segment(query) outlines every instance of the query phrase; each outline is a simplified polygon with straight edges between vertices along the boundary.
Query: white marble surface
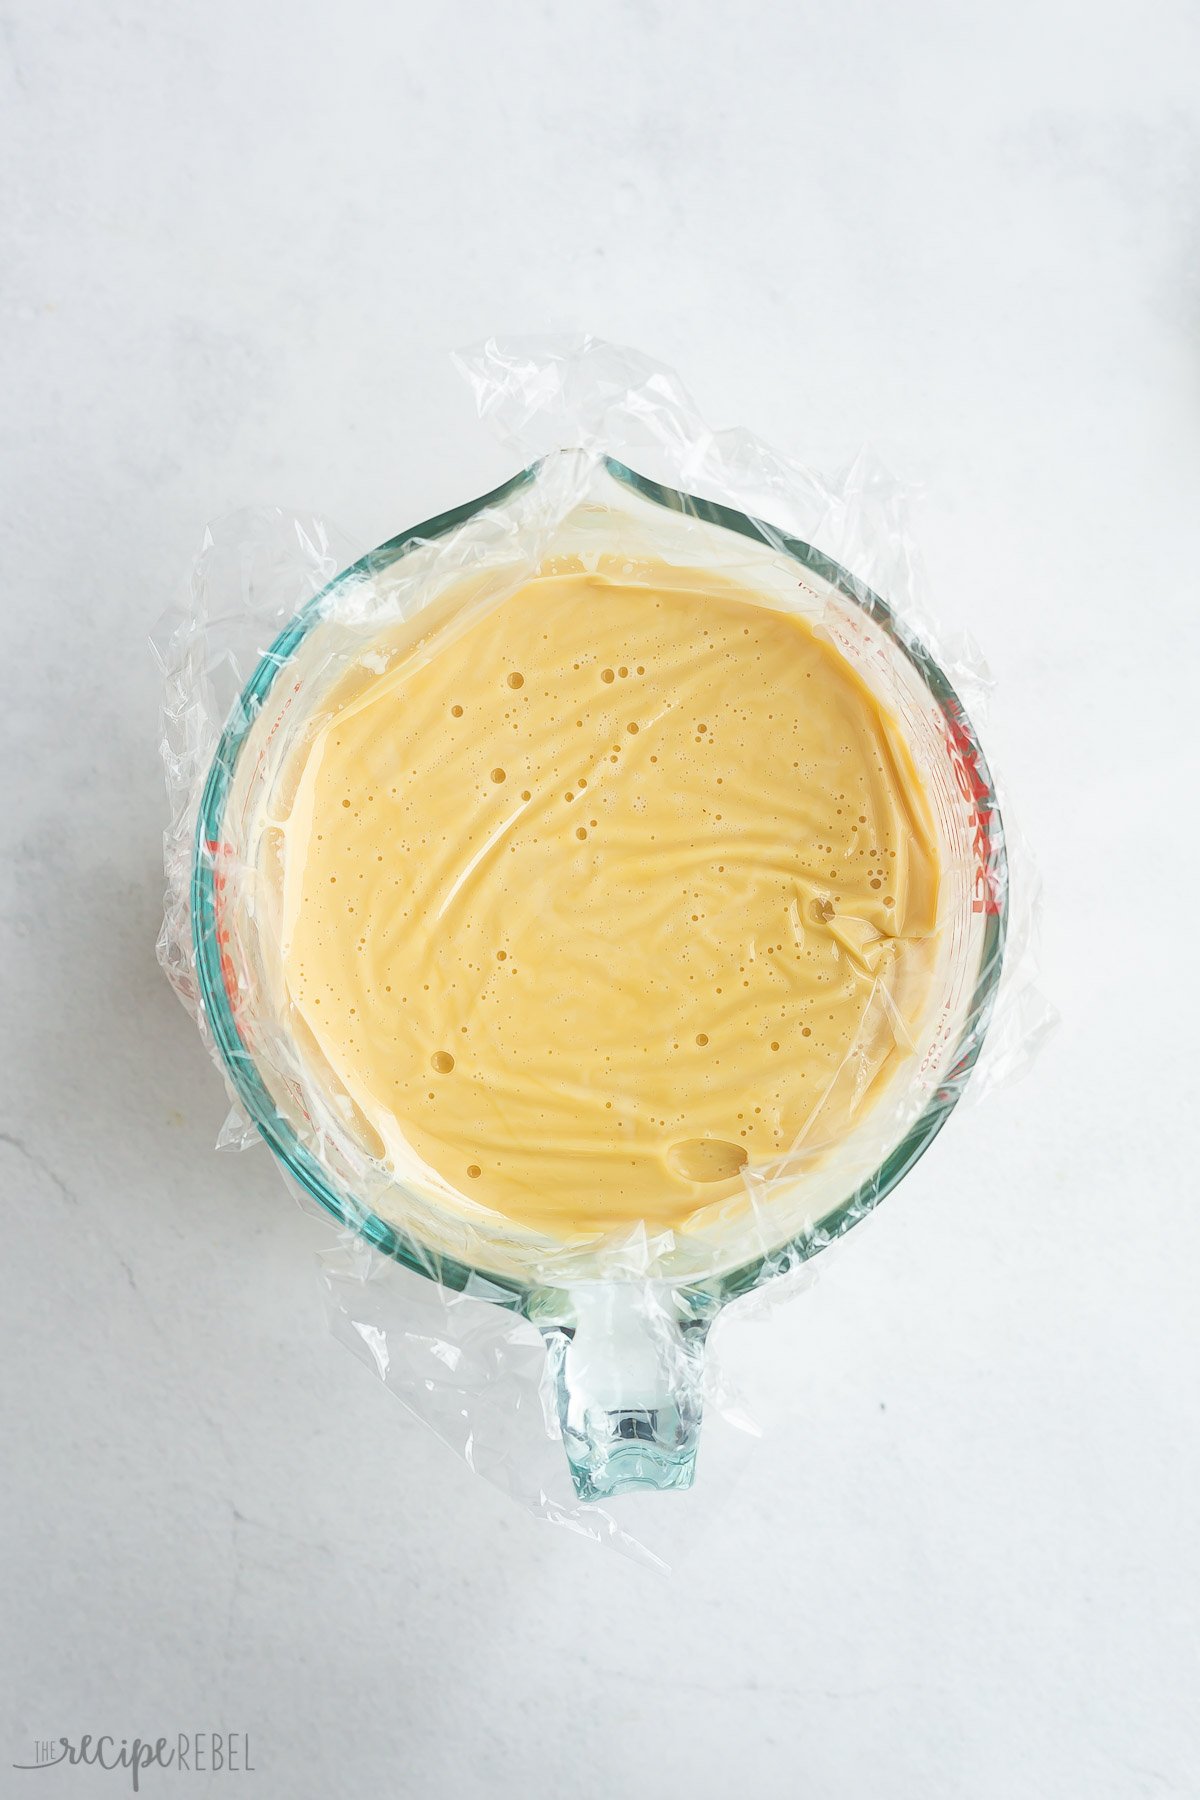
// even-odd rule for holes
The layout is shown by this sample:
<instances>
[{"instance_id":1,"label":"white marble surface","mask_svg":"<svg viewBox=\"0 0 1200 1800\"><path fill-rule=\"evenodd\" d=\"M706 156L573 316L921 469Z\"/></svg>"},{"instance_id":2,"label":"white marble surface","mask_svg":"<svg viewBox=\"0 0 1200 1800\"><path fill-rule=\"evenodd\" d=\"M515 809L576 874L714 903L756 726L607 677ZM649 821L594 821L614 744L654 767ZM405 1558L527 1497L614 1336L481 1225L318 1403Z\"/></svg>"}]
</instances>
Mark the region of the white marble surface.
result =
<instances>
[{"instance_id":1,"label":"white marble surface","mask_svg":"<svg viewBox=\"0 0 1200 1800\"><path fill-rule=\"evenodd\" d=\"M0 1792L40 1797L126 1792L122 1775L6 1772L42 1735L248 1729L254 1776L148 1775L144 1793L238 1790L287 1799L660 1793L773 1800L1150 1800L1199 1792L1195 1017L1197 579L1200 460L1200 27L1192 4L812 5L248 6L244 0L11 0L1 24L4 764L3 1275ZM700 1551L668 1582L527 1518L467 1472L325 1333L312 1261L324 1231L286 1199L264 1155L216 1157L220 1086L152 959L160 896L156 677L144 644L208 517L248 500L322 508L367 544L506 473L444 351L489 332L567 325L638 344L684 369L706 411L817 459L870 440L927 490L918 525L940 613L981 640L1000 683L990 735L1046 874L1046 982L1065 1019L1034 1080L960 1119L819 1288L749 1336L743 1374L772 1429Z\"/></svg>"}]
</instances>

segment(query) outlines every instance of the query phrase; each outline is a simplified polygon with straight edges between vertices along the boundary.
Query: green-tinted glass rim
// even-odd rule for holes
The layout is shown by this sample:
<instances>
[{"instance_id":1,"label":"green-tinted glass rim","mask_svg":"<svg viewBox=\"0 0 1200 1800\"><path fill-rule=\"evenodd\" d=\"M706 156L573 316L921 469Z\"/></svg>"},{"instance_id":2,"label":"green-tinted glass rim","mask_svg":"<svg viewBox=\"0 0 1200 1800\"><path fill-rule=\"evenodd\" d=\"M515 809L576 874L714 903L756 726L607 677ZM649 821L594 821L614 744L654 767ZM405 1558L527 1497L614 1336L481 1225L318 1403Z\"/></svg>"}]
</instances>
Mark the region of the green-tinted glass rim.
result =
<instances>
[{"instance_id":1,"label":"green-tinted glass rim","mask_svg":"<svg viewBox=\"0 0 1200 1800\"><path fill-rule=\"evenodd\" d=\"M277 1158L324 1210L396 1261L457 1291L481 1280L497 1302L519 1309L532 1287L423 1249L406 1233L371 1212L347 1205L332 1189L323 1168L276 1107L238 1033L221 966L212 847L221 842L224 807L241 745L283 666L318 620L329 597L345 583L382 572L419 545L437 539L533 482L543 465L540 460L482 497L438 515L384 542L339 574L299 611L266 651L236 702L213 757L198 812L191 887L192 932L201 1000L215 1042L238 1097ZM733 531L792 557L866 612L909 660L970 751L978 805L992 820L990 863L995 910L986 914L977 983L963 1023L951 1076L876 1171L814 1228L720 1277L694 1284L723 1302L749 1291L769 1276L810 1256L848 1229L884 1198L923 1154L949 1116L976 1061L1000 977L1007 920L1008 881L1001 820L988 766L972 725L948 678L926 649L881 598L840 565L805 542L731 508L658 484L612 458L604 459L610 477L652 503Z\"/></svg>"}]
</instances>

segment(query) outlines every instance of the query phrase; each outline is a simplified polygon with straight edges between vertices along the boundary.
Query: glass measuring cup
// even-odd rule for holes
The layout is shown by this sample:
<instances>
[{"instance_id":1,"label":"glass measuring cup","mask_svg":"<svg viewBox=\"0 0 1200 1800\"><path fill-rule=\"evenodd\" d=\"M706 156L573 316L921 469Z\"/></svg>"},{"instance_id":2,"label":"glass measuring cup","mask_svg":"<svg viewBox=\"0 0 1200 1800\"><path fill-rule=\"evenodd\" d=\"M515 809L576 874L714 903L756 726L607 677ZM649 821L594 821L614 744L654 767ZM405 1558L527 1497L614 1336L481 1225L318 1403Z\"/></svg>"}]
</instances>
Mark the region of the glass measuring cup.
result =
<instances>
[{"instance_id":1,"label":"glass measuring cup","mask_svg":"<svg viewBox=\"0 0 1200 1800\"><path fill-rule=\"evenodd\" d=\"M559 1422L577 1493L588 1500L638 1487L687 1487L693 1479L701 1417L705 1334L722 1306L814 1254L864 1216L920 1156L954 1106L979 1051L999 976L1008 899L1002 829L985 761L963 707L929 652L877 596L818 550L743 514L656 484L616 462L569 453L544 459L493 493L389 541L340 575L281 632L247 684L219 744L202 797L193 861L191 911L201 1005L238 1096L281 1163L322 1206L389 1256L433 1279L519 1312L543 1330L554 1376ZM278 968L277 818L286 807L289 754L320 715L322 696L388 622L413 619L465 574L475 585L472 605L490 606L556 558L593 559L616 552L734 576L760 603L803 614L818 625L899 720L932 802L943 871L931 997L920 1031L884 1094L837 1143L803 1142L768 1166L747 1168L738 1201L706 1209L686 1231L613 1240L553 1242L484 1211L422 1167L390 1169L289 1011Z\"/></svg>"}]
</instances>

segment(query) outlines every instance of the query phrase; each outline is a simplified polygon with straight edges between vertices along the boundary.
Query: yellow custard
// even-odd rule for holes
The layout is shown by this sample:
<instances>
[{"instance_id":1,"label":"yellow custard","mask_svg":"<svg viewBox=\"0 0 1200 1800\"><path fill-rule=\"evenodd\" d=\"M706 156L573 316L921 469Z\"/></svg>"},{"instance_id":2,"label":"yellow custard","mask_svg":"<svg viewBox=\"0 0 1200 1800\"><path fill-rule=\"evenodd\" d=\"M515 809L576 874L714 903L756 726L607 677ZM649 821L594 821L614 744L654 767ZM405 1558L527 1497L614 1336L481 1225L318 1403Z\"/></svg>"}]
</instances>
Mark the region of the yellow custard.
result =
<instances>
[{"instance_id":1,"label":"yellow custard","mask_svg":"<svg viewBox=\"0 0 1200 1800\"><path fill-rule=\"evenodd\" d=\"M929 804L899 729L840 653L808 624L692 571L611 563L590 574L577 564L538 576L481 616L411 623L384 634L341 681L294 760L283 840L283 975L302 1046L348 1100L375 1153L401 1166L419 1157L464 1195L522 1225L563 1237L628 1227L671 1228L801 1142L834 1143L878 1092L924 1010L940 873Z\"/></svg>"}]
</instances>

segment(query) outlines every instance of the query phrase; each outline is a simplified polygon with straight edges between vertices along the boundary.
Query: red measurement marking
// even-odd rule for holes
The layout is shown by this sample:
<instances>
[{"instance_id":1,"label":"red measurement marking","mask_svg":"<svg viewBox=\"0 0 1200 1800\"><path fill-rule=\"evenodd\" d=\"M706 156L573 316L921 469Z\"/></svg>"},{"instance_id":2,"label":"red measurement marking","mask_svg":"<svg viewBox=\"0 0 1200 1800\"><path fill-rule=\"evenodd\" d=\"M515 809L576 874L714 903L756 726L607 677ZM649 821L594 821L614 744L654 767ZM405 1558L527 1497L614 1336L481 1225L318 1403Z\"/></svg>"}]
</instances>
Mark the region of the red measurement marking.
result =
<instances>
[{"instance_id":1,"label":"red measurement marking","mask_svg":"<svg viewBox=\"0 0 1200 1800\"><path fill-rule=\"evenodd\" d=\"M1001 906L1000 877L994 862L995 849L992 831L993 812L991 788L979 769L979 751L964 726L961 710L951 704L946 707L947 742L956 783L969 808L967 823L972 832L971 845L974 861L972 911L998 915Z\"/></svg>"},{"instance_id":2,"label":"red measurement marking","mask_svg":"<svg viewBox=\"0 0 1200 1800\"><path fill-rule=\"evenodd\" d=\"M240 1023L242 1004L237 972L230 950L231 934L225 922L225 892L228 881L228 874L216 861L217 857L228 858L234 856L233 847L229 842L209 838L204 840L204 848L214 860L213 888L214 894L214 919L215 939L219 949L219 965L229 1005L240 1036L244 1037Z\"/></svg>"}]
</instances>

